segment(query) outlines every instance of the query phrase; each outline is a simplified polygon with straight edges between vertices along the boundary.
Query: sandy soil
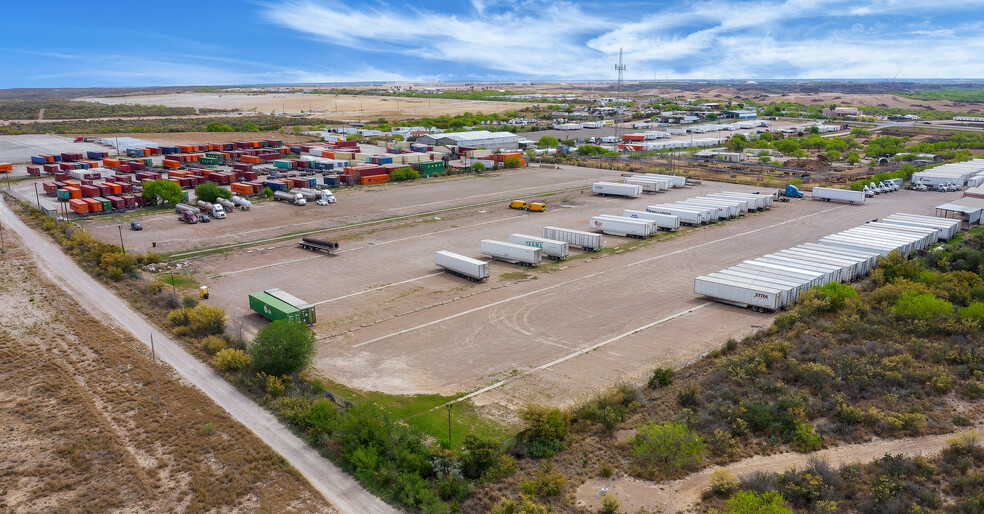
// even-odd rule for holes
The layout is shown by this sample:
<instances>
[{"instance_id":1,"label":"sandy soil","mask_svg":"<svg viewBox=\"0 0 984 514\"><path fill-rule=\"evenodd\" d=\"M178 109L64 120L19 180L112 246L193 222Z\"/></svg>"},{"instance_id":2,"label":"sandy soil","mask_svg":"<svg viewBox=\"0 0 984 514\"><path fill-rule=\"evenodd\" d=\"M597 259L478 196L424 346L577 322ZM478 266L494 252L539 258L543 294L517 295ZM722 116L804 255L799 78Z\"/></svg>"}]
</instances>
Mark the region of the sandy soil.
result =
<instances>
[{"instance_id":1,"label":"sandy soil","mask_svg":"<svg viewBox=\"0 0 984 514\"><path fill-rule=\"evenodd\" d=\"M53 154L65 152L82 153L89 151L107 151L109 147L96 143L74 143L74 136L66 137L49 134L27 134L23 135L0 135L0 162L10 163L29 162L32 155L45 154Z\"/></svg>"},{"instance_id":2,"label":"sandy soil","mask_svg":"<svg viewBox=\"0 0 984 514\"><path fill-rule=\"evenodd\" d=\"M372 120L382 117L391 120L439 116L444 114L453 115L468 112L493 113L519 109L529 104L512 102L470 101L463 100L369 96L365 95L324 95L293 93L257 94L181 93L173 94L99 98L93 97L79 99L110 104L122 104L163 105L177 107L253 110L265 113L300 113L323 119L354 120Z\"/></svg>"},{"instance_id":3,"label":"sandy soil","mask_svg":"<svg viewBox=\"0 0 984 514\"><path fill-rule=\"evenodd\" d=\"M877 459L888 453L913 456L938 454L955 434L945 434L912 438L883 440L879 439L868 443L845 445L807 454L793 453L752 457L723 467L715 466L678 480L659 483L618 475L607 491L621 502L624 513L641 511L667 513L680 512L694 512L703 492L709 488L711 475L719 469L725 469L739 478L757 471L782 472L792 468L801 469L807 465L811 459L825 460L833 467L851 463L861 463ZM601 507L599 491L609 483L610 479L598 477L587 480L576 491L577 505L595 511Z\"/></svg>"},{"instance_id":4,"label":"sandy soil","mask_svg":"<svg viewBox=\"0 0 984 514\"><path fill-rule=\"evenodd\" d=\"M165 364L159 363L162 408L157 407L152 363L148 352L87 313L35 268L35 256L23 248L18 237L5 226L6 252L0 260L0 301L6 308L0 323L0 420L5 432L0 447L5 469L0 474L0 508L15 511L103 511L110 510L157 511L180 510L205 511L331 511L331 507L277 455L202 393L182 382Z\"/></svg>"}]
</instances>

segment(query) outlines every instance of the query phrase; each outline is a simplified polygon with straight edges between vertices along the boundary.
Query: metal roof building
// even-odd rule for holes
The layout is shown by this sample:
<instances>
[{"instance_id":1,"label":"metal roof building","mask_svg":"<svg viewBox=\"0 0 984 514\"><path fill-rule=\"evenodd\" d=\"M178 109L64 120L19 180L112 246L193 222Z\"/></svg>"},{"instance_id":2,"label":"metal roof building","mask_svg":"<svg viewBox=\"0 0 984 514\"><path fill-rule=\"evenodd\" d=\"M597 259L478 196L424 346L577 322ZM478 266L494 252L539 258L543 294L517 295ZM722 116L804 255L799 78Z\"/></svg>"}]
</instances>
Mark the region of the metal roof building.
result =
<instances>
[{"instance_id":1,"label":"metal roof building","mask_svg":"<svg viewBox=\"0 0 984 514\"><path fill-rule=\"evenodd\" d=\"M520 136L509 132L470 131L472 132L460 132L424 135L418 138L416 142L431 145L446 145L463 146L473 148L481 147L491 150L516 150L519 146Z\"/></svg>"}]
</instances>

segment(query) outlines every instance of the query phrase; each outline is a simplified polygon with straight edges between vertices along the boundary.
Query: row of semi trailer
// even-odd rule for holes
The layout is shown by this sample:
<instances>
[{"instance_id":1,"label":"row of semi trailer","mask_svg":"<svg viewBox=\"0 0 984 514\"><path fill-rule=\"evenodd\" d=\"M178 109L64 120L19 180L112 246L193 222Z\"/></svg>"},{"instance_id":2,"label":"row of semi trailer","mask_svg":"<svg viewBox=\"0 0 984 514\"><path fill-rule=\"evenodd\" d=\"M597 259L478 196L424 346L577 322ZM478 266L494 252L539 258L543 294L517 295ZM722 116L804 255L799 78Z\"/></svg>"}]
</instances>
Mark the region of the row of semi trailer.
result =
<instances>
[{"instance_id":1,"label":"row of semi trailer","mask_svg":"<svg viewBox=\"0 0 984 514\"><path fill-rule=\"evenodd\" d=\"M694 226L738 217L750 212L755 212L771 208L774 199L772 195L732 192L719 192L691 198L678 202L652 205L646 207L645 211L626 209L619 215L602 214L591 218L590 228L611 235L644 238L654 235L660 230L673 231L684 225Z\"/></svg>"},{"instance_id":2,"label":"row of semi trailer","mask_svg":"<svg viewBox=\"0 0 984 514\"><path fill-rule=\"evenodd\" d=\"M694 292L720 302L764 312L775 312L795 302L804 291L832 282L848 283L867 275L877 264L877 259L893 252L906 254L955 237L961 229L961 220L900 213L822 238L816 243L808 243L750 260L712 274L697 277L694 282Z\"/></svg>"}]
</instances>

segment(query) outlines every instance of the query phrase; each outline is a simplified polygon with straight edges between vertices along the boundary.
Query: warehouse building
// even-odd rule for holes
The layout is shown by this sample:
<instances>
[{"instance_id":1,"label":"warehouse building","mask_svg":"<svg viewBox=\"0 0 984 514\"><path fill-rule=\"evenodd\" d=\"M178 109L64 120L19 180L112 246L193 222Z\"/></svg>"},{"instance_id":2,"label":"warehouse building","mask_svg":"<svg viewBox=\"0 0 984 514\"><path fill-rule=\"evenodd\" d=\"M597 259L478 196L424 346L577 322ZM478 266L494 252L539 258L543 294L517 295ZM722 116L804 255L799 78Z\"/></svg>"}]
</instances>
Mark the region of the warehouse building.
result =
<instances>
[{"instance_id":1,"label":"warehouse building","mask_svg":"<svg viewBox=\"0 0 984 514\"><path fill-rule=\"evenodd\" d=\"M418 143L430 145L461 146L472 148L481 147L490 150L516 150L519 146L520 136L507 132L472 131L464 132L433 134L422 136L417 139Z\"/></svg>"}]
</instances>

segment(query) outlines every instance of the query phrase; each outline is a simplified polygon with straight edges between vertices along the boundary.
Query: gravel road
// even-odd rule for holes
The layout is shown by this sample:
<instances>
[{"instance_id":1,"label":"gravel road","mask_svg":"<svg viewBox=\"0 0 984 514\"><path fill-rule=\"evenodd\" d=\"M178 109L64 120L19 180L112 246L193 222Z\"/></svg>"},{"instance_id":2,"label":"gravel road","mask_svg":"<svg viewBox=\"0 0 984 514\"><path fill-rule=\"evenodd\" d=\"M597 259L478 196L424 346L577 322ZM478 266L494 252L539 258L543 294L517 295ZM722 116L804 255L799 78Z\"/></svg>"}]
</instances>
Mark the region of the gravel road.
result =
<instances>
[{"instance_id":1,"label":"gravel road","mask_svg":"<svg viewBox=\"0 0 984 514\"><path fill-rule=\"evenodd\" d=\"M71 296L80 299L80 304L100 319L113 321L133 333L135 338L149 346L152 335L158 357L170 365L186 380L200 389L253 432L296 469L334 506L343 512L358 512L389 513L398 511L362 488L356 481L295 436L271 414L247 398L201 362L187 353L165 334L159 331L118 297L83 271L53 243L23 224L4 202L0 201L0 219L5 230L12 230L20 235L26 246L39 256L40 268Z\"/></svg>"}]
</instances>

